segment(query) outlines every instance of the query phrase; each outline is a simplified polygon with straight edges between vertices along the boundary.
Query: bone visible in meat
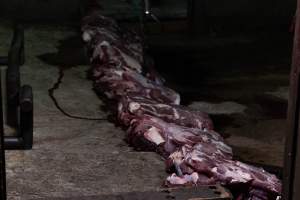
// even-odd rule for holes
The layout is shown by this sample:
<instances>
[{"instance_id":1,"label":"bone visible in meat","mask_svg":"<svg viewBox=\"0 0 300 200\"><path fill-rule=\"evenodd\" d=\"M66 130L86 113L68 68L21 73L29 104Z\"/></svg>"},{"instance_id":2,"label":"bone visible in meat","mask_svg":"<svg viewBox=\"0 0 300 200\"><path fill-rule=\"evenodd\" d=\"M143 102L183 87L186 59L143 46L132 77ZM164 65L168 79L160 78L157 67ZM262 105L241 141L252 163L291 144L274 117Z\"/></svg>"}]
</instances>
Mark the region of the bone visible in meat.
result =
<instances>
[{"instance_id":1,"label":"bone visible in meat","mask_svg":"<svg viewBox=\"0 0 300 200\"><path fill-rule=\"evenodd\" d=\"M211 120L207 114L202 112L198 112L189 110L183 106L167 104L157 102L152 99L141 96L135 93L131 93L123 97L119 102L118 113L118 117L121 124L122 122L125 126L129 126L131 120L136 117L141 117L144 115L149 115L163 120L166 122L172 123L183 126L183 127L198 128L202 130L213 130L213 124Z\"/></svg>"}]
</instances>

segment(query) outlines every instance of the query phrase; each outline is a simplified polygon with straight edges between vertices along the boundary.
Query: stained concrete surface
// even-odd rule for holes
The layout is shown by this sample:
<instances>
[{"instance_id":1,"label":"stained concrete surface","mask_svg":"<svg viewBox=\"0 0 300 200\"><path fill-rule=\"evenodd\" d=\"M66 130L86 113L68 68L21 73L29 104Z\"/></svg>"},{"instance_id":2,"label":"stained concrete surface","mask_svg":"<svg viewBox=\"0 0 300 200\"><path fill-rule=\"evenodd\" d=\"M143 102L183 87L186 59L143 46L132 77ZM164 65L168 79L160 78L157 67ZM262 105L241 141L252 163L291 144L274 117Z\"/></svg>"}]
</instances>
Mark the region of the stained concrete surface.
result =
<instances>
[{"instance_id":1,"label":"stained concrete surface","mask_svg":"<svg viewBox=\"0 0 300 200\"><path fill-rule=\"evenodd\" d=\"M8 199L50 199L56 197L81 197L132 191L141 191L154 190L160 187L167 175L164 171L164 164L160 157L154 153L135 152L123 141L125 133L108 121L91 121L71 119L61 114L50 99L48 95L48 90L56 81L58 74L58 67L54 63L60 64L59 55L56 60L54 59L60 45L60 40L67 40L75 35L73 29L60 27L38 26L33 27L29 26L26 29L26 64L22 68L22 83L32 85L34 92L34 146L32 151L6 151L7 163ZM70 67L65 72L65 76L60 88L55 94L60 105L71 114L88 117L106 118L108 114L99 109L103 105L100 99L93 93L91 81L86 78L87 65L79 65L69 62ZM2 56L6 51L9 45L8 38L10 34L9 26L0 26L0 48ZM50 65L44 55L53 55L52 60L56 61ZM76 48L72 45L70 52L76 52ZM73 61L77 59L73 53Z\"/></svg>"},{"instance_id":2,"label":"stained concrete surface","mask_svg":"<svg viewBox=\"0 0 300 200\"><path fill-rule=\"evenodd\" d=\"M82 51L78 37L72 28L34 25L26 27L26 64L22 68L22 82L33 86L35 109L34 148L30 151L7 151L8 199L41 199L81 197L135 191L147 191L160 188L166 175L162 159L154 153L134 152L123 140L125 132L107 121L90 121L70 119L59 112L48 95L48 89L56 82L59 67L65 69L65 76L59 90L55 94L61 106L69 113L85 117L106 118L108 113L103 110L103 102L92 92L92 83L85 77L88 67L80 56ZM286 128L285 116L287 104L286 96L288 88L288 78L290 55L290 35L278 35L274 38L263 35L237 36L214 38L190 38L185 35L168 35L160 34L149 37L151 54L155 57L158 70L167 80L168 84L182 94L183 104L198 109L206 109L211 113L217 129L233 147L236 157L249 162L278 166L282 166L284 139ZM9 46L8 37L10 33L9 27L4 23L0 28L0 53L3 54ZM272 47L268 44L278 44L278 48Z\"/></svg>"},{"instance_id":3,"label":"stained concrete surface","mask_svg":"<svg viewBox=\"0 0 300 200\"><path fill-rule=\"evenodd\" d=\"M212 103L205 102L194 102L187 106L190 108L194 110L202 111L207 113L210 114L229 114L227 115L238 113L244 113L244 112L247 108L246 106L233 102Z\"/></svg>"}]
</instances>

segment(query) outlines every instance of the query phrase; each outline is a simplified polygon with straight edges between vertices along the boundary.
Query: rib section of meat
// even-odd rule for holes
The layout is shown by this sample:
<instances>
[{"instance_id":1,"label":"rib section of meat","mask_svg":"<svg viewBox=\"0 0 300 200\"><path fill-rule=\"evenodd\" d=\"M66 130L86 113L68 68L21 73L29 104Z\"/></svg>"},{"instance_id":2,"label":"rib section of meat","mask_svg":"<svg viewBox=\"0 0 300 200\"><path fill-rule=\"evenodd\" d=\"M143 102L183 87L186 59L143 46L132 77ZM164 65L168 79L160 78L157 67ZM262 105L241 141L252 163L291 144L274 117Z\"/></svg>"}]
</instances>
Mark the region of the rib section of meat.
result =
<instances>
[{"instance_id":1,"label":"rib section of meat","mask_svg":"<svg viewBox=\"0 0 300 200\"><path fill-rule=\"evenodd\" d=\"M168 123L158 118L152 116L146 115L141 116L143 117L138 117L131 120L128 131L128 142L133 146L143 150L152 150L159 149L159 151L162 155L167 156L174 152L182 146L186 144L193 145L197 144L199 142L208 143L206 144L214 145L220 151L227 155L231 156L232 154L231 148L224 143L222 137L217 133L213 131L202 130L197 128L190 128L177 125L172 123Z\"/></svg>"},{"instance_id":2,"label":"rib section of meat","mask_svg":"<svg viewBox=\"0 0 300 200\"><path fill-rule=\"evenodd\" d=\"M186 127L193 128L197 128L201 130L213 130L213 124L207 113L192 111L182 106L163 103L161 103L150 98L145 97L135 93L130 93L127 95L123 96L119 102L118 111L118 116L119 122L126 126L129 126L132 119L136 117L142 117L145 115L149 115L164 120L165 122L172 123Z\"/></svg>"},{"instance_id":3,"label":"rib section of meat","mask_svg":"<svg viewBox=\"0 0 300 200\"><path fill-rule=\"evenodd\" d=\"M281 184L279 180L276 176L269 173L260 168L255 167L241 162L232 160L231 156L221 151L214 145L200 142L195 145L185 145L181 147L181 149L171 154L167 160L167 168L172 168L175 164L178 171L178 168L184 176L179 177L174 174L169 177L166 182L171 185L181 185L181 183L188 184L196 183L197 184L205 184L207 181L212 182L218 182L223 184L232 188L237 188L238 191L248 191L248 195L257 196L257 199L274 199L281 193ZM189 176L194 173L197 173L197 178L191 179Z\"/></svg>"},{"instance_id":4,"label":"rib section of meat","mask_svg":"<svg viewBox=\"0 0 300 200\"><path fill-rule=\"evenodd\" d=\"M90 58L92 77L96 92L117 103L118 111L117 122L127 130L127 142L137 150L157 152L165 158L167 171L171 174L165 181L167 186L208 185L220 183L235 192L237 200L275 200L281 195L281 183L277 177L259 168L234 160L232 150L225 142L219 133L215 132L212 122L207 114L190 110L180 105L180 94L165 86L165 80L155 71L153 59L144 55L143 42L140 36L132 31L120 27L117 22L94 11L82 20L82 36L87 48L87 54Z\"/></svg>"}]
</instances>

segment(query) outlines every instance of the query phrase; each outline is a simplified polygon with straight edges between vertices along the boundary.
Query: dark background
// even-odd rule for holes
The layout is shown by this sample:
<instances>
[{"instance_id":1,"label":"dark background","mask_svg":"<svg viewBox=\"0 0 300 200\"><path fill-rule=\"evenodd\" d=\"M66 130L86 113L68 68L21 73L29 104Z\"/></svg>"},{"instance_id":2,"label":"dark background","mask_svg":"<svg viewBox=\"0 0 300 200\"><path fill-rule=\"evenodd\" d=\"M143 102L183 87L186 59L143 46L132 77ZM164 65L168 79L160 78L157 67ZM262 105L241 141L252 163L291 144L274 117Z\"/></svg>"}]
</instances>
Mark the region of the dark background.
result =
<instances>
[{"instance_id":1,"label":"dark background","mask_svg":"<svg viewBox=\"0 0 300 200\"><path fill-rule=\"evenodd\" d=\"M238 26L259 28L268 27L266 28L277 27L287 27L292 21L296 5L296 0L195 0L196 3L195 8L202 21L204 15L208 19L210 23L219 24L226 27L226 26L233 27ZM22 16L23 19L30 21L49 21L59 23L74 21L80 19L80 11L88 1L80 0L0 0L0 13L7 18L12 18L18 16ZM170 19L175 18L183 18L187 16L188 0L156 0L154 10L157 15L162 18L166 18ZM126 19L134 17L135 13L133 7L128 4L128 0L98 0L103 9L103 13L107 15L111 15L117 18ZM20 9L23 5L25 9Z\"/></svg>"}]
</instances>

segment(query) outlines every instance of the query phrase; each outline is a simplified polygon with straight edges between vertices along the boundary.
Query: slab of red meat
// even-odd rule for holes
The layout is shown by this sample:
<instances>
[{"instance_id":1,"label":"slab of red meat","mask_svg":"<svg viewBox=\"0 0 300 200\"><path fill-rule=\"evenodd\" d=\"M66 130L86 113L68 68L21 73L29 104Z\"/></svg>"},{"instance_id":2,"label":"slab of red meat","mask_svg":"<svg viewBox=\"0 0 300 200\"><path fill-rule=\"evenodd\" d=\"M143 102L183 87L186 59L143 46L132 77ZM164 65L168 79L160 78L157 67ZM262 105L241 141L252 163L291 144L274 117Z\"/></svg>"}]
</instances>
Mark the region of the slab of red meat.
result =
<instances>
[{"instance_id":1,"label":"slab of red meat","mask_svg":"<svg viewBox=\"0 0 300 200\"><path fill-rule=\"evenodd\" d=\"M109 98L114 99L118 99L121 97L126 95L131 92L135 92L136 94L150 98L162 103L179 104L180 102L180 95L171 89L157 84L155 82L148 79L143 76L135 71L129 69L125 70L121 69L115 69L115 66L109 67L109 65L106 66L102 65L98 65L93 68L94 87L98 92L102 92Z\"/></svg>"},{"instance_id":2,"label":"slab of red meat","mask_svg":"<svg viewBox=\"0 0 300 200\"><path fill-rule=\"evenodd\" d=\"M89 49L91 53L91 61L99 57L104 57L106 49L109 46L111 54L108 54L112 60L119 61L118 59L125 60L129 59L129 63L134 60L142 64L143 60L143 50L142 43L141 39L138 34L124 28L121 28L113 19L100 15L99 12L95 12L83 18L81 27L83 40L86 42Z\"/></svg>"},{"instance_id":3,"label":"slab of red meat","mask_svg":"<svg viewBox=\"0 0 300 200\"><path fill-rule=\"evenodd\" d=\"M105 17L96 12L90 15L89 15L82 20L82 39L86 42L88 49L90 59L91 63L98 65L108 65L113 66L116 68L122 68L126 70L129 69L134 70L139 73L143 73L144 76L153 81L158 85L163 85L164 81L162 77L157 73L153 66L154 64L152 59L148 57L144 59L144 53L141 39L136 33L126 29L119 27L117 23L110 18Z\"/></svg>"},{"instance_id":4,"label":"slab of red meat","mask_svg":"<svg viewBox=\"0 0 300 200\"><path fill-rule=\"evenodd\" d=\"M149 98L144 97L139 94L134 93L130 93L130 94L123 96L119 102L118 111L118 118L120 123L126 126L129 126L130 122L133 118L139 117L143 117L144 115L148 115L159 118L167 122L172 123L183 126L183 127L198 128L202 130L213 130L213 124L211 120L207 114L202 112L192 111L183 106L160 103Z\"/></svg>"},{"instance_id":5,"label":"slab of red meat","mask_svg":"<svg viewBox=\"0 0 300 200\"><path fill-rule=\"evenodd\" d=\"M131 120L130 127L127 132L128 132L127 138L129 143L133 146L141 150L155 150L157 147L161 154L165 156L170 154L174 152L184 145L193 145L199 142L210 144L216 148L225 155L231 157L232 151L230 147L225 144L222 137L217 133L213 131L209 130L204 131L200 129L194 128L183 127L172 123L168 123L158 118L151 116L147 115L143 115L142 117Z\"/></svg>"},{"instance_id":6,"label":"slab of red meat","mask_svg":"<svg viewBox=\"0 0 300 200\"><path fill-rule=\"evenodd\" d=\"M230 147L226 145L222 137L214 131L202 131L199 129L187 128L170 123L167 123L157 118L146 115L141 118L133 119L128 130L128 142L139 150L143 150L156 151L165 157L171 154L166 161L168 169L174 168L179 176L173 173L167 180L167 185L185 185L198 184L207 185L215 183L221 183L226 186L237 187L242 191L246 191L244 199L273 199L281 193L281 184L279 179L262 169L236 161L232 160L232 152Z\"/></svg>"},{"instance_id":7,"label":"slab of red meat","mask_svg":"<svg viewBox=\"0 0 300 200\"><path fill-rule=\"evenodd\" d=\"M217 146L201 142L194 145L185 145L179 150L170 155L167 161L167 165L169 168L173 165L179 166L182 174L187 174L196 173L207 176L209 180L214 180L228 186L240 187L241 190L246 187L251 189L247 195L250 195L258 199L262 199L266 197L271 196L274 198L281 193L281 185L280 181L276 176L269 173L260 168L232 160L232 157L219 150ZM174 174L167 179L167 185L178 185L185 181L185 184L190 184L191 180L185 180L185 177L178 177ZM193 180L193 182L200 183L204 182L199 177L198 181ZM259 196L265 196L260 198Z\"/></svg>"}]
</instances>

